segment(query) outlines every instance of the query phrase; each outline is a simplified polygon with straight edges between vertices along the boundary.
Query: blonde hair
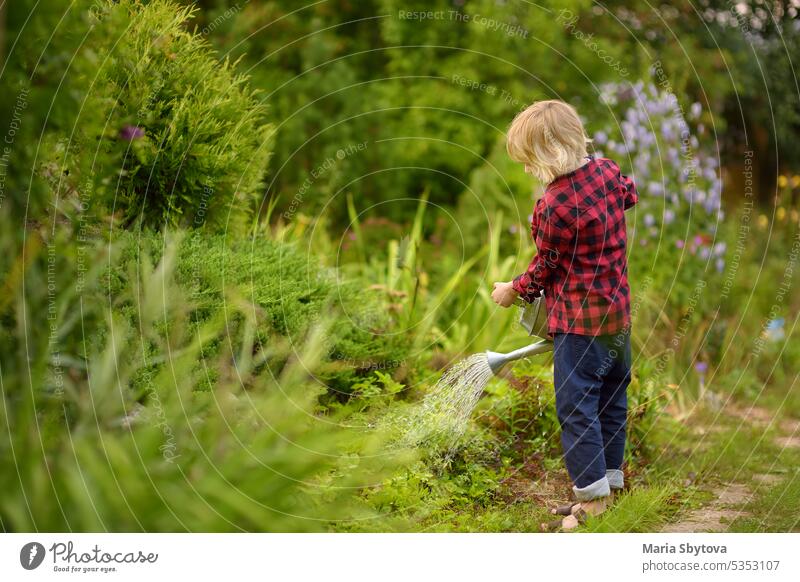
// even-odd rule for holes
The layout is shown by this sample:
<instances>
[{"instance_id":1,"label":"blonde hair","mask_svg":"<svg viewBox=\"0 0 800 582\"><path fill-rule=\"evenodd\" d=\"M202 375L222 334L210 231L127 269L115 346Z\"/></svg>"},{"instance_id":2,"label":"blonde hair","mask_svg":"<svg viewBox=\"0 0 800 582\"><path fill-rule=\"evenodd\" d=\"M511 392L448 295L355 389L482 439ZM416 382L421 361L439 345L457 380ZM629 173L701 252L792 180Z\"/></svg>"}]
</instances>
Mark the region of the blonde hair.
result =
<instances>
[{"instance_id":1,"label":"blonde hair","mask_svg":"<svg viewBox=\"0 0 800 582\"><path fill-rule=\"evenodd\" d=\"M507 152L514 161L525 164L539 180L547 185L557 177L570 172L583 165L587 152L587 146L591 141L586 134L582 123L574 107L560 100L547 100L534 103L514 117L507 134Z\"/></svg>"}]
</instances>

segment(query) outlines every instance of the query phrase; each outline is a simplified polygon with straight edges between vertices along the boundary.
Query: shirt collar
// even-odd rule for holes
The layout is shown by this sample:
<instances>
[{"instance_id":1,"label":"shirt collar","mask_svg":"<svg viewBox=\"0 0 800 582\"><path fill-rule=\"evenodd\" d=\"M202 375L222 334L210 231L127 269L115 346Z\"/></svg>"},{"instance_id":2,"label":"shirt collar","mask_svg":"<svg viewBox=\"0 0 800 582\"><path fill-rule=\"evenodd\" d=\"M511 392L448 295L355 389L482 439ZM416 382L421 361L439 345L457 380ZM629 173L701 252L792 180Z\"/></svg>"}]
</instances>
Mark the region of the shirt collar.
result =
<instances>
[{"instance_id":1,"label":"shirt collar","mask_svg":"<svg viewBox=\"0 0 800 582\"><path fill-rule=\"evenodd\" d=\"M584 159L588 160L584 164L572 171L562 175L556 177L553 181L548 184L548 187L552 187L562 180L570 179L574 177L580 173L585 172L592 164L595 159L593 155L587 155Z\"/></svg>"}]
</instances>

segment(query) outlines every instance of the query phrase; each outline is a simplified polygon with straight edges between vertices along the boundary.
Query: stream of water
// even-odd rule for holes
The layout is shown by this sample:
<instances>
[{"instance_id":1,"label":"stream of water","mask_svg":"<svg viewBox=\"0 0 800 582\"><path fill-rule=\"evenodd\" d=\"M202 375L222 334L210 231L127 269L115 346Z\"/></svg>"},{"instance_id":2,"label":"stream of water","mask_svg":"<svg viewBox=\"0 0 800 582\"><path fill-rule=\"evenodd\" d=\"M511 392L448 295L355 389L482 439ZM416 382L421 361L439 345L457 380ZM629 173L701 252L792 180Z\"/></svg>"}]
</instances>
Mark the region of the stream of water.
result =
<instances>
[{"instance_id":1,"label":"stream of water","mask_svg":"<svg viewBox=\"0 0 800 582\"><path fill-rule=\"evenodd\" d=\"M406 445L411 446L434 439L441 442L449 453L454 448L465 431L472 413L486 385L493 375L485 351L470 356L458 362L446 371L408 420L409 424L404 440Z\"/></svg>"}]
</instances>

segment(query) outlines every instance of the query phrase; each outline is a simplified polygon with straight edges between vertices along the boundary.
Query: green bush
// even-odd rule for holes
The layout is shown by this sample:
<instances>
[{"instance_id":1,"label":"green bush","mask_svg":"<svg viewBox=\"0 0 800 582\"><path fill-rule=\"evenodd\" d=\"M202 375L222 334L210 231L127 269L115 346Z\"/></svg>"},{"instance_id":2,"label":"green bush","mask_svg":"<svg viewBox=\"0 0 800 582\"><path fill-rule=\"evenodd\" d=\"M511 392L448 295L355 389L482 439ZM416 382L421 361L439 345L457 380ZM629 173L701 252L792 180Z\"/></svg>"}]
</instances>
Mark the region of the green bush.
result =
<instances>
[{"instance_id":1,"label":"green bush","mask_svg":"<svg viewBox=\"0 0 800 582\"><path fill-rule=\"evenodd\" d=\"M9 156L14 162L4 181L2 195L13 213L44 222L44 213L63 215L69 220L104 219L109 212L118 213L126 225L138 220L159 227L165 223L193 227L206 225L215 230L240 230L250 223L259 200L271 148L272 126L265 121L265 108L230 61L219 61L205 40L185 28L194 10L169 1L54 0L46 6L23 0L8 8L9 36L20 33L19 44L10 44L3 80L8 89L0 99L0 118L15 128ZM55 195L60 204L50 204Z\"/></svg>"},{"instance_id":2,"label":"green bush","mask_svg":"<svg viewBox=\"0 0 800 582\"><path fill-rule=\"evenodd\" d=\"M493 381L487 387L487 397L482 400L479 409L485 416L483 419L504 442L504 454L515 464L524 463L535 454L551 454L560 455L560 442L558 437L560 430L555 407L555 394L553 383L552 361L546 355L517 362L513 368L513 377L508 381Z\"/></svg>"},{"instance_id":3,"label":"green bush","mask_svg":"<svg viewBox=\"0 0 800 582\"><path fill-rule=\"evenodd\" d=\"M259 372L279 373L292 354L302 350L307 333L323 318L334 318L336 323L326 336L321 364L316 371L317 377L329 386L333 394L343 398L352 392L354 384L380 371L392 373L402 365L408 354L409 340L404 335L391 333L393 322L378 295L357 278L339 278L334 270L322 267L316 259L303 251L299 243L283 243L264 238L233 240L222 235L209 236L196 232L188 232L177 247L176 280L182 296L186 298L192 324L184 333L191 336L197 326L220 318L224 319L227 338L220 337L204 346L203 355L210 358L224 352L234 361L255 359ZM107 289L118 313L125 315L131 326L139 326L139 303L126 290L140 286L140 266L143 262L158 263L164 254L165 240L163 233L146 231L121 233L114 241L120 257L107 272ZM209 388L216 384L217 373L214 369L206 371ZM260 350L266 355L261 360L254 354Z\"/></svg>"},{"instance_id":4,"label":"green bush","mask_svg":"<svg viewBox=\"0 0 800 582\"><path fill-rule=\"evenodd\" d=\"M100 58L99 70L86 73L96 74L94 104L105 101L104 145L111 153L108 166L100 171L114 177L104 188L108 206L121 210L127 223L142 218L146 224L159 226L165 223L195 226L207 223L217 229L243 226L253 216L270 150L271 127L264 120L264 108L246 84L246 78L235 72L230 61L219 62L204 39L186 30L186 22L194 11L167 0L142 3L132 0L103 3L89 42Z\"/></svg>"}]
</instances>

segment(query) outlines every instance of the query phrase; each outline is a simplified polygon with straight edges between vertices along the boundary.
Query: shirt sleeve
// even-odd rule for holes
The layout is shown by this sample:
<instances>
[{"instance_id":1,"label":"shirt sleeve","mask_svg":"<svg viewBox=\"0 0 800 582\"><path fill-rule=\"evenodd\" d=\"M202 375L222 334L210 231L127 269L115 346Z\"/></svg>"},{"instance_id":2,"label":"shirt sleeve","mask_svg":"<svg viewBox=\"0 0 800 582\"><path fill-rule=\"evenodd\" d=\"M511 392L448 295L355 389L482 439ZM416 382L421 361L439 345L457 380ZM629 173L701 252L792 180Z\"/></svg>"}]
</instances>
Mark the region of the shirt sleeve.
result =
<instances>
[{"instance_id":1,"label":"shirt sleeve","mask_svg":"<svg viewBox=\"0 0 800 582\"><path fill-rule=\"evenodd\" d=\"M624 192L624 209L627 210L633 207L638 201L638 194L633 179L620 173L620 179Z\"/></svg>"},{"instance_id":2,"label":"shirt sleeve","mask_svg":"<svg viewBox=\"0 0 800 582\"><path fill-rule=\"evenodd\" d=\"M560 207L555 208L544 206L540 217L534 217L534 238L537 249L537 253L524 273L514 278L512 285L524 301L531 303L546 287L563 256L570 254L574 240L574 228L567 209Z\"/></svg>"}]
</instances>

